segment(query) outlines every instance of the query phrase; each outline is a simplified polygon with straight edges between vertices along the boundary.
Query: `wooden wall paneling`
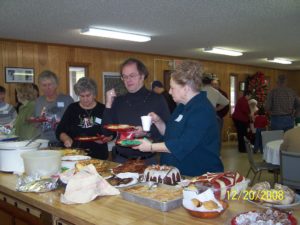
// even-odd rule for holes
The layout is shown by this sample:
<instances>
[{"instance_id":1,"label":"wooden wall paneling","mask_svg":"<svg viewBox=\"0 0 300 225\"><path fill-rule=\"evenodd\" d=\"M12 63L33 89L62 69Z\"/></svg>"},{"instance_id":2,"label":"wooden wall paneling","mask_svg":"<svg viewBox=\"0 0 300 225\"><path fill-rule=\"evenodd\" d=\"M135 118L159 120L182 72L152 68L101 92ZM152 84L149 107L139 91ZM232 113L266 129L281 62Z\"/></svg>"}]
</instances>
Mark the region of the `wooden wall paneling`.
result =
<instances>
[{"instance_id":1,"label":"wooden wall paneling","mask_svg":"<svg viewBox=\"0 0 300 225\"><path fill-rule=\"evenodd\" d=\"M99 90L99 94L98 99L102 99L102 73L106 71L111 72L119 72L119 66L126 58L133 57L142 60L148 68L150 75L145 84L149 89L151 82L155 79L163 81L163 71L169 69L168 62L162 60L182 60L182 58L156 55L142 53L97 49L72 46L16 41L0 40L0 66L3 73L5 66L33 67L35 70L35 80L37 84L37 75L45 69L49 69L58 74L60 81L59 90L64 93L68 93L67 66L68 63L84 63L89 64L89 76L97 82ZM198 60L203 66L205 71L212 72L218 75L221 81L221 85L222 89L229 93L229 74L233 72L238 74L238 80L243 81L247 74L253 74L258 71L263 72L266 76L270 77L271 89L276 83L277 74L284 73L288 75L290 79L289 85L300 92L300 88L298 84L300 79L300 71L287 71L249 66L226 63ZM8 97L7 101L13 103L14 101L14 84L5 84L4 73L0 81L8 90ZM158 63L154 66L154 59L161 59L162 61ZM225 120L231 120L228 115Z\"/></svg>"},{"instance_id":2,"label":"wooden wall paneling","mask_svg":"<svg viewBox=\"0 0 300 225\"><path fill-rule=\"evenodd\" d=\"M32 68L34 64L34 45L33 45L29 43L20 43L16 46L18 46L18 54L20 54L20 56L18 56L18 66L21 67L25 67Z\"/></svg>"},{"instance_id":3,"label":"wooden wall paneling","mask_svg":"<svg viewBox=\"0 0 300 225\"><path fill-rule=\"evenodd\" d=\"M7 42L5 43L4 52L4 58L5 56L4 63L4 67L18 67L17 45L17 43L13 42L12 42ZM12 103L13 104L15 104L15 84L9 83L10 84L5 83L6 93L6 101L8 101Z\"/></svg>"},{"instance_id":4,"label":"wooden wall paneling","mask_svg":"<svg viewBox=\"0 0 300 225\"><path fill-rule=\"evenodd\" d=\"M5 56L4 58L4 42L1 42L0 40L0 67L1 71L0 75L1 73L0 80L0 85L4 86L5 80L5 76L4 78L5 74L4 61Z\"/></svg>"}]
</instances>

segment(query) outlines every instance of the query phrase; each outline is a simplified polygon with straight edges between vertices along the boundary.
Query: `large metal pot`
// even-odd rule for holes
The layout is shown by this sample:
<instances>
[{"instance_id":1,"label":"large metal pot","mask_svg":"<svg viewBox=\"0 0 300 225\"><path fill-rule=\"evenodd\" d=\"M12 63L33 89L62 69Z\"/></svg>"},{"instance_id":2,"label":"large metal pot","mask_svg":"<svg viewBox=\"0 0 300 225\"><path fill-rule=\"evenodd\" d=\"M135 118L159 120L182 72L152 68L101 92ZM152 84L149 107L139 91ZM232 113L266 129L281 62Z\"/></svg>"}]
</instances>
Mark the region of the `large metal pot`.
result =
<instances>
[{"instance_id":1,"label":"large metal pot","mask_svg":"<svg viewBox=\"0 0 300 225\"><path fill-rule=\"evenodd\" d=\"M24 172L24 168L23 159L21 158L21 154L25 152L32 151L36 151L41 143L32 142L32 143L25 147L25 145L29 142L27 141L12 141L10 142L0 142L0 171L11 172Z\"/></svg>"}]
</instances>

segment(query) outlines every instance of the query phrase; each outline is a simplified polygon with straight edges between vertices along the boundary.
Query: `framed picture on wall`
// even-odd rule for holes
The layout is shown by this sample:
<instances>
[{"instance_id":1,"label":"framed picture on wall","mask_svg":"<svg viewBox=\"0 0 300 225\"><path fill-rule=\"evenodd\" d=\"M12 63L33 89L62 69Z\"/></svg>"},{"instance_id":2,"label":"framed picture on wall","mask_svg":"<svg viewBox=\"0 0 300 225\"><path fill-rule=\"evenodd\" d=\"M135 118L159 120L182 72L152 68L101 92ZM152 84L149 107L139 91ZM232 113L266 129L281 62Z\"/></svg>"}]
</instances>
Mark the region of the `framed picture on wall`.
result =
<instances>
[{"instance_id":1,"label":"framed picture on wall","mask_svg":"<svg viewBox=\"0 0 300 225\"><path fill-rule=\"evenodd\" d=\"M105 102L105 100L106 92L111 89L114 88L117 96L127 93L127 89L126 89L122 80L121 79L120 73L116 72L103 72L102 76L103 90L103 97L102 101Z\"/></svg>"},{"instance_id":2,"label":"framed picture on wall","mask_svg":"<svg viewBox=\"0 0 300 225\"><path fill-rule=\"evenodd\" d=\"M245 91L245 82L240 82L239 85L239 90L241 91Z\"/></svg>"},{"instance_id":3,"label":"framed picture on wall","mask_svg":"<svg viewBox=\"0 0 300 225\"><path fill-rule=\"evenodd\" d=\"M11 67L5 67L5 82L8 83L34 83L34 70L33 68L29 68Z\"/></svg>"}]
</instances>

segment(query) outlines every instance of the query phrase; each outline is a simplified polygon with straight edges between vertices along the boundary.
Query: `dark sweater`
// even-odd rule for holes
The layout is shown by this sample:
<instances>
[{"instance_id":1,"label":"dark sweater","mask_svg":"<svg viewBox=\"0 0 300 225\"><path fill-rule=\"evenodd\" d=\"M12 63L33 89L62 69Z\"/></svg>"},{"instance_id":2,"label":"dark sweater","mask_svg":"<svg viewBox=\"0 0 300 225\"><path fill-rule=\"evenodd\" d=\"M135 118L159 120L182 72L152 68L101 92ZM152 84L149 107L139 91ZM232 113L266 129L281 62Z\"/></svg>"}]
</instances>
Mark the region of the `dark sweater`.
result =
<instances>
[{"instance_id":1,"label":"dark sweater","mask_svg":"<svg viewBox=\"0 0 300 225\"><path fill-rule=\"evenodd\" d=\"M169 109L166 101L163 96L155 93L148 90L143 86L140 90L135 93L128 93L124 95L116 97L111 108L110 109L106 108L104 112L104 124L127 124L137 126L142 126L141 121L141 116L146 115L151 112L155 112L159 116L166 122L170 115ZM135 157L142 156L146 157L154 153L146 153L135 150L128 148L117 146L117 151L123 155L130 157ZM154 141L161 141L162 137L156 127L153 124L150 131L151 137Z\"/></svg>"},{"instance_id":2,"label":"dark sweater","mask_svg":"<svg viewBox=\"0 0 300 225\"><path fill-rule=\"evenodd\" d=\"M73 139L73 138L81 136L94 136L97 134L102 134L101 128L102 124L103 113L105 106L101 103L97 102L97 105L92 109L86 110L80 107L79 102L77 102L69 105L64 114L61 121L56 130L56 135L58 140L60 135L60 134L64 132ZM73 140L73 147L77 147L90 149L89 155L94 158L104 159L108 159L108 151L107 144L99 144L95 142L81 142Z\"/></svg>"}]
</instances>

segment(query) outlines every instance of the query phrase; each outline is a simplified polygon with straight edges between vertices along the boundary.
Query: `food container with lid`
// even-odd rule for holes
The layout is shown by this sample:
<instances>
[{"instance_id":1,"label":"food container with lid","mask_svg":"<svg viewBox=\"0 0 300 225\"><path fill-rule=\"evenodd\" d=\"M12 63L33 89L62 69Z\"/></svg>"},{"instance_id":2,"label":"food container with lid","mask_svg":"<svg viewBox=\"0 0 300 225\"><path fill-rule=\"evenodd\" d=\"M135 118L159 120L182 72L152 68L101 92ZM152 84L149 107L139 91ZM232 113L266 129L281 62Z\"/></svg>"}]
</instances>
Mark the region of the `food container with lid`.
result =
<instances>
[{"instance_id":1,"label":"food container with lid","mask_svg":"<svg viewBox=\"0 0 300 225\"><path fill-rule=\"evenodd\" d=\"M54 175L59 173L61 168L61 155L60 151L50 150L38 150L40 151L30 152L26 152L21 155L23 159L24 163L25 173L29 176L49 176Z\"/></svg>"}]
</instances>

